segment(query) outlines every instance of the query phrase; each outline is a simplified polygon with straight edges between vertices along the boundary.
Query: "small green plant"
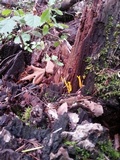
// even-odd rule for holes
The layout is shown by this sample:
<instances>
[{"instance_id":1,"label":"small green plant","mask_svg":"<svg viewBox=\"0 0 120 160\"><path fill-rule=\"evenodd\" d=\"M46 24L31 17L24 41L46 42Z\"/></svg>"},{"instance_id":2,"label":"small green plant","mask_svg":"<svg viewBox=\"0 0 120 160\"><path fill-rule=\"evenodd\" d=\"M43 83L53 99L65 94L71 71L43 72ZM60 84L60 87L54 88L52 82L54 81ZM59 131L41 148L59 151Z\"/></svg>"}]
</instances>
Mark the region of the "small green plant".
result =
<instances>
[{"instance_id":1,"label":"small green plant","mask_svg":"<svg viewBox=\"0 0 120 160\"><path fill-rule=\"evenodd\" d=\"M107 142L102 142L98 144L98 146L100 150L99 155L101 156L96 159L99 160L104 160L106 156L107 158L108 156L108 160L109 159L113 160L111 159L118 160L120 157L120 153L113 148L111 141L105 141ZM104 159L100 159L100 157L102 158Z\"/></svg>"},{"instance_id":2,"label":"small green plant","mask_svg":"<svg viewBox=\"0 0 120 160\"><path fill-rule=\"evenodd\" d=\"M120 80L118 76L117 72L112 72L114 71L107 69L109 70L105 69L107 70L100 71L102 72L100 73L96 76L95 83L96 93L99 97L104 98L104 99L113 97L118 96L120 96Z\"/></svg>"},{"instance_id":3,"label":"small green plant","mask_svg":"<svg viewBox=\"0 0 120 160\"><path fill-rule=\"evenodd\" d=\"M75 160L87 160L91 159L90 160L94 159L99 160L104 160L108 159L113 160L118 160L120 157L120 153L113 148L112 143L110 140L106 140L108 141L98 142L99 143L95 146L94 150L90 151L87 150L83 148L77 147L79 146L75 143L77 142L69 141L65 141L64 144L67 148L68 146L68 151L70 146L71 149L71 146L73 151L74 149Z\"/></svg>"},{"instance_id":4,"label":"small green plant","mask_svg":"<svg viewBox=\"0 0 120 160\"><path fill-rule=\"evenodd\" d=\"M116 97L120 96L120 82L118 74L118 70L115 69L118 68L119 64L119 44L119 33L120 35L119 26L119 21L114 27L113 18L112 16L109 16L108 20L108 24L107 22L104 32L105 32L105 38L106 38L104 46L102 47L96 56L90 57L87 58L86 63L88 64L86 68L86 74L90 73L94 74L95 77L94 82L95 86L94 95L101 98L107 99L112 97ZM111 38L111 36L112 37L112 41ZM111 35L112 33L112 36Z\"/></svg>"},{"instance_id":5,"label":"small green plant","mask_svg":"<svg viewBox=\"0 0 120 160\"><path fill-rule=\"evenodd\" d=\"M96 158L96 160L106 160L105 156L103 155L105 154L100 153L99 157Z\"/></svg>"},{"instance_id":6,"label":"small green plant","mask_svg":"<svg viewBox=\"0 0 120 160\"><path fill-rule=\"evenodd\" d=\"M1 18L0 21L0 38L1 44L4 39L4 42L11 40L12 40L16 43L18 43L22 46L21 47L30 52L32 52L36 47L40 49L44 49L43 44L41 48L41 42L44 36L48 34L49 34L49 30L52 28L57 28L55 27L62 29L66 27L68 27L67 26L63 24L57 23L55 18L56 14L58 15L62 15L63 13L59 10L57 8L53 8L53 4L56 2L52 0L50 0L48 4L48 8L45 10L43 12L40 17L31 13L26 13L21 9L15 10L6 9L1 12L1 15L7 18Z\"/></svg>"},{"instance_id":7,"label":"small green plant","mask_svg":"<svg viewBox=\"0 0 120 160\"><path fill-rule=\"evenodd\" d=\"M65 146L72 147L74 149L75 153L75 160L80 160L78 159L83 160L88 160L90 158L90 154L89 151L85 150L87 149L81 148L78 146L77 146L76 142L72 141L65 141L64 144Z\"/></svg>"},{"instance_id":8,"label":"small green plant","mask_svg":"<svg viewBox=\"0 0 120 160\"><path fill-rule=\"evenodd\" d=\"M54 102L58 99L58 95L57 94L55 95L54 93L54 95L50 93L46 92L44 95L45 100L48 102Z\"/></svg>"},{"instance_id":9,"label":"small green plant","mask_svg":"<svg viewBox=\"0 0 120 160\"><path fill-rule=\"evenodd\" d=\"M32 109L32 107L27 107L24 112L21 119L26 123L30 124L29 123L30 117Z\"/></svg>"},{"instance_id":10,"label":"small green plant","mask_svg":"<svg viewBox=\"0 0 120 160\"><path fill-rule=\"evenodd\" d=\"M58 60L58 56L53 55L50 57L47 53L43 59L43 61L48 61L52 60L53 61L59 66L63 66L64 64Z\"/></svg>"}]
</instances>

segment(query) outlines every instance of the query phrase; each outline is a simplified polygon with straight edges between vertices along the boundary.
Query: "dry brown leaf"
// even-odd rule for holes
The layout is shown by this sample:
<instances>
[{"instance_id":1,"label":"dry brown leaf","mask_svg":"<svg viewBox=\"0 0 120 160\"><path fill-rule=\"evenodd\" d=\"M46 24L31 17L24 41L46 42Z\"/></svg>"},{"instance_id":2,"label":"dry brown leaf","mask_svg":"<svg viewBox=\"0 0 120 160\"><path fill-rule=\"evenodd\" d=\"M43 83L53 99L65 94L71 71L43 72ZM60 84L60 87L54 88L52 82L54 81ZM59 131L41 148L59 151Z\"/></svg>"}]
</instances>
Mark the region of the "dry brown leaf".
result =
<instances>
[{"instance_id":1,"label":"dry brown leaf","mask_svg":"<svg viewBox=\"0 0 120 160\"><path fill-rule=\"evenodd\" d=\"M33 69L33 73L21 79L21 81L29 80L29 81L33 79L33 84L39 84L41 81L45 73L45 68L39 68L32 65L28 68L32 67L30 68Z\"/></svg>"},{"instance_id":2,"label":"dry brown leaf","mask_svg":"<svg viewBox=\"0 0 120 160\"><path fill-rule=\"evenodd\" d=\"M54 71L54 66L56 66L52 63L54 62L48 61L45 68L41 68L33 66L34 65L28 66L30 67L28 68L33 70L33 73L28 75L28 76L25 77L20 80L22 81L29 80L29 81L33 79L33 82L32 80L33 84L39 84L42 80L44 76L45 72L52 74Z\"/></svg>"},{"instance_id":3,"label":"dry brown leaf","mask_svg":"<svg viewBox=\"0 0 120 160\"><path fill-rule=\"evenodd\" d=\"M39 84L42 80L45 72L44 72L40 74L39 74L36 76L35 77L33 80L33 84Z\"/></svg>"},{"instance_id":4,"label":"dry brown leaf","mask_svg":"<svg viewBox=\"0 0 120 160\"><path fill-rule=\"evenodd\" d=\"M52 61L47 61L47 63L45 69L47 73L53 74L55 65L54 64Z\"/></svg>"},{"instance_id":5,"label":"dry brown leaf","mask_svg":"<svg viewBox=\"0 0 120 160\"><path fill-rule=\"evenodd\" d=\"M64 103L58 108L57 113L60 115L62 115L66 112L68 112L68 104L66 102Z\"/></svg>"}]
</instances>

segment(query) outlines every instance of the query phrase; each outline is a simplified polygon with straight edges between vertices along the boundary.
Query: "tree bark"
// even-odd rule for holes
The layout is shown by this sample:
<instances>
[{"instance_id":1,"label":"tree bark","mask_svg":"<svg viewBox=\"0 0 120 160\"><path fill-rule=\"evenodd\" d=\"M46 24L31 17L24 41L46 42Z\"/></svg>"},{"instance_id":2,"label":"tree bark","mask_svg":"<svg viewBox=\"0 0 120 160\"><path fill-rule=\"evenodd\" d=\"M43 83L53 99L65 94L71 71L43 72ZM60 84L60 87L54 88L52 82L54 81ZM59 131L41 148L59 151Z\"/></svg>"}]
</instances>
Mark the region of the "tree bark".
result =
<instances>
[{"instance_id":1,"label":"tree bark","mask_svg":"<svg viewBox=\"0 0 120 160\"><path fill-rule=\"evenodd\" d=\"M106 30L107 24L108 26L110 22L110 18L112 18L112 29L110 30L109 37L109 41L108 48L110 47L112 49L108 49L108 50L109 54L112 50L113 52L111 45L113 45L114 35L113 37L114 32L115 34L116 24L119 24L120 20L120 11L119 13L120 5L120 1L118 0L93 0L93 2L92 3L87 5L84 11L80 24L76 37L74 45L72 51L71 55L69 56L68 63L65 65L64 70L64 76L68 75L69 73L69 80L71 80L73 88L73 92L77 90L79 88L78 85L77 75L83 76L85 71L86 63L85 61L87 57L94 56L98 56L100 53L103 47L105 47L108 42L108 38L106 34ZM93 86L94 81L94 77L93 75L89 75L86 79L86 85L91 85L88 88ZM120 42L120 37L118 41Z\"/></svg>"}]
</instances>

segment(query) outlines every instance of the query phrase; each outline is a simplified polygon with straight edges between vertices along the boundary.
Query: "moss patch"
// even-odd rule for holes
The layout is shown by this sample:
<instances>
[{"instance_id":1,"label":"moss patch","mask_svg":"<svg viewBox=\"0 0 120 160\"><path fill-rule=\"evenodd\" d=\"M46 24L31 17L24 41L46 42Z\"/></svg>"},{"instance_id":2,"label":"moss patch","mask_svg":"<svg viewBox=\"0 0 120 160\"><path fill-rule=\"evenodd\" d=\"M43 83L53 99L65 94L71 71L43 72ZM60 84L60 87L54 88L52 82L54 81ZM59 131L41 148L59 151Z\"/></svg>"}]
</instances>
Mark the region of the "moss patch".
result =
<instances>
[{"instance_id":1,"label":"moss patch","mask_svg":"<svg viewBox=\"0 0 120 160\"><path fill-rule=\"evenodd\" d=\"M108 98L115 96L119 97L120 95L120 78L118 74L119 74L119 69L118 69L120 64L119 63L120 57L119 50L120 52L119 43L120 27L120 23L118 22L115 24L114 20L112 16L109 16L107 25L106 26L104 31L105 33L105 42L104 46L102 46L99 52L96 56L92 57L88 57L87 61L88 65L86 68L86 71L90 72L95 74L95 84L94 93L95 95L105 99Z\"/></svg>"}]
</instances>

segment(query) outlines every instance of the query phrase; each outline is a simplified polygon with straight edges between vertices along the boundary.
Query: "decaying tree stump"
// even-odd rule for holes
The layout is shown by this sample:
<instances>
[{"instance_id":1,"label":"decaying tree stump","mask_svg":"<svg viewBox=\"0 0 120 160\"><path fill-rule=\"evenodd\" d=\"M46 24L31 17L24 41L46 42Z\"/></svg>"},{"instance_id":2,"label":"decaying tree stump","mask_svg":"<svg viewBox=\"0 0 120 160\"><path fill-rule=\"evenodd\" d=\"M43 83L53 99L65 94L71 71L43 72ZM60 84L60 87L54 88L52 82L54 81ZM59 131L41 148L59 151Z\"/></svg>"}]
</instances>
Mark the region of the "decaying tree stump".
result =
<instances>
[{"instance_id":1,"label":"decaying tree stump","mask_svg":"<svg viewBox=\"0 0 120 160\"><path fill-rule=\"evenodd\" d=\"M69 78L71 81L73 85L73 92L77 90L78 88L78 82L76 76L79 75L83 75L85 70L86 64L85 59L89 56L98 56L104 46L105 48L107 42L108 44L107 48L108 48L108 52L107 54L112 52L113 50L111 46L113 45L114 38L113 34L115 33L116 25L117 24L119 24L120 20L120 10L119 12L120 6L120 1L118 0L111 0L107 1L103 0L92 0L94 1L90 3L92 4L88 4L85 9L82 17L76 38L72 51L71 55L69 57L68 62L65 66L63 71L65 77L68 73L69 74ZM89 86L93 86L94 78L94 76L90 75L86 80L86 84L89 84ZM112 29L110 29L108 34L106 34L106 26L110 24L110 19L112 19ZM109 40L109 44L108 42L108 38Z\"/></svg>"}]
</instances>

